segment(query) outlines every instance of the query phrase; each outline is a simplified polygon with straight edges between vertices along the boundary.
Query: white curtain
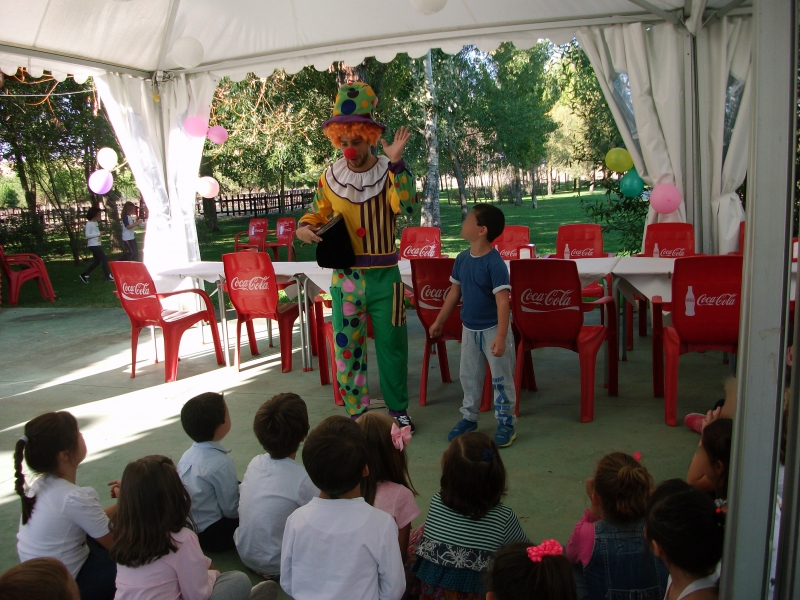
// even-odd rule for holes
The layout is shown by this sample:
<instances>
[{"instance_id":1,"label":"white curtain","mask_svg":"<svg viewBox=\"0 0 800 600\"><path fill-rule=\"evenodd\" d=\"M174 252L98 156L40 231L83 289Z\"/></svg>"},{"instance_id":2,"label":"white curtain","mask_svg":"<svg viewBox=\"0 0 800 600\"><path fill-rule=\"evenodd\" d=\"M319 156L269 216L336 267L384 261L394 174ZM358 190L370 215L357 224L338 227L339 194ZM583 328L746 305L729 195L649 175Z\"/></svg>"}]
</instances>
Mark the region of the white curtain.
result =
<instances>
[{"instance_id":1,"label":"white curtain","mask_svg":"<svg viewBox=\"0 0 800 600\"><path fill-rule=\"evenodd\" d=\"M647 184L653 186L663 183L675 184L683 195L687 186L684 180L685 128L684 101L684 34L668 23L650 26L642 23L634 23L625 25L584 27L577 32L577 39L589 58L623 139L637 170ZM661 215L649 208L647 222L686 222L686 204L682 202L678 210L668 215Z\"/></svg>"},{"instance_id":2,"label":"white curtain","mask_svg":"<svg viewBox=\"0 0 800 600\"><path fill-rule=\"evenodd\" d=\"M740 250L738 241L739 225L744 218L744 210L735 190L742 185L747 171L749 152L750 114L750 93L751 19L747 17L717 20L699 32L697 37L698 123L700 148L701 204L700 216L703 229L703 253L724 254Z\"/></svg>"},{"instance_id":3,"label":"white curtain","mask_svg":"<svg viewBox=\"0 0 800 600\"><path fill-rule=\"evenodd\" d=\"M175 280L159 280L156 273L200 258L195 225L195 191L204 139L188 137L181 129L186 116L197 115L207 120L217 79L208 73L180 77L162 84L159 91L159 102L155 98L152 82L117 74L108 73L95 78L96 86L126 158L149 211L149 218L146 226L143 259L160 290L175 288Z\"/></svg>"}]
</instances>

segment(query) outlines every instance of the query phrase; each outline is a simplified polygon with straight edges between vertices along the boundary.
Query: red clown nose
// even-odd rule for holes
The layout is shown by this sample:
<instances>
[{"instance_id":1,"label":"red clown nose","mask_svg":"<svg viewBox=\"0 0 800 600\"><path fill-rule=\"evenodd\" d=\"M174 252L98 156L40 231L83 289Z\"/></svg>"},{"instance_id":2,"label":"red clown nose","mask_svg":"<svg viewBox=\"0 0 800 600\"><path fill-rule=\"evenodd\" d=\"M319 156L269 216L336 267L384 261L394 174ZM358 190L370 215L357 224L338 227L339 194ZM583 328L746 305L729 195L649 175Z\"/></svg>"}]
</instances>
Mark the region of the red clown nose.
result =
<instances>
[{"instance_id":1,"label":"red clown nose","mask_svg":"<svg viewBox=\"0 0 800 600\"><path fill-rule=\"evenodd\" d=\"M347 148L343 151L344 157L348 160L352 161L356 159L357 153L355 149L351 147Z\"/></svg>"}]
</instances>

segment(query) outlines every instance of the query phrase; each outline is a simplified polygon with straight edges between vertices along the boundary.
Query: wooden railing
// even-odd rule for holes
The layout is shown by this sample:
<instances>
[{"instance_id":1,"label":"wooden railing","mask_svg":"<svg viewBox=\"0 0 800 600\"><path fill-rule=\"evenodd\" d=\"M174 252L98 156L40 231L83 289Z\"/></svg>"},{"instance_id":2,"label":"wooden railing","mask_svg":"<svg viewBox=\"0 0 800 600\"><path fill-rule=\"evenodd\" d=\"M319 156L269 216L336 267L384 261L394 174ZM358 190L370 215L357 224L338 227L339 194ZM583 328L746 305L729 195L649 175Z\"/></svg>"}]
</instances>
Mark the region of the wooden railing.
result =
<instances>
[{"instance_id":1,"label":"wooden railing","mask_svg":"<svg viewBox=\"0 0 800 600\"><path fill-rule=\"evenodd\" d=\"M215 199L215 207L218 216L229 217L265 215L269 213L276 213L281 212L280 193L274 192L255 192L221 196ZM313 202L314 190L302 189L285 190L284 197L284 211L289 212L305 208ZM195 206L198 214L203 215L203 201L199 198Z\"/></svg>"}]
</instances>

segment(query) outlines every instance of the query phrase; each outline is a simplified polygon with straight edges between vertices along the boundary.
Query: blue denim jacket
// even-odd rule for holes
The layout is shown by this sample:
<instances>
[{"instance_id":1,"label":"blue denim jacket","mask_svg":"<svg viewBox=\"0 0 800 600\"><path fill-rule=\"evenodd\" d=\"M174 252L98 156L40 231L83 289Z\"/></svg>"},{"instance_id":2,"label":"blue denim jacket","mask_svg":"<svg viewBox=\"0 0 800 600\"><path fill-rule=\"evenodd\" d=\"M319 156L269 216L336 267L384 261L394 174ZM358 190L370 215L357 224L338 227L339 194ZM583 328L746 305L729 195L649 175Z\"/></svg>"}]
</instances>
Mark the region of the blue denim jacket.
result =
<instances>
[{"instance_id":1,"label":"blue denim jacket","mask_svg":"<svg viewBox=\"0 0 800 600\"><path fill-rule=\"evenodd\" d=\"M666 566L649 549L643 535L644 520L627 525L621 525L602 520L595 522L595 542L590 562L582 569L590 600L662 600L666 592L668 573Z\"/></svg>"}]
</instances>

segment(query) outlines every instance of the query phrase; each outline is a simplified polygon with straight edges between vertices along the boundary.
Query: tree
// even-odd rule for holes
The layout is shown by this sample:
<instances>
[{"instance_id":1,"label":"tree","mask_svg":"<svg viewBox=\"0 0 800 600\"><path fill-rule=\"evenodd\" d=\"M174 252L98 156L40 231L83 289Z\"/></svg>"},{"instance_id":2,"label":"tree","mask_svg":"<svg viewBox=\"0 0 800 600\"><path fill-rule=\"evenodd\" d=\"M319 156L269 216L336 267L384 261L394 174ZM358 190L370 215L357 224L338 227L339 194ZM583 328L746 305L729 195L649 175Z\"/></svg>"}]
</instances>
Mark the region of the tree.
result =
<instances>
[{"instance_id":1,"label":"tree","mask_svg":"<svg viewBox=\"0 0 800 600\"><path fill-rule=\"evenodd\" d=\"M439 156L438 152L439 144L437 126L437 110L436 91L433 76L433 64L432 51L429 50L424 60L424 91L423 96L425 103L425 118L424 133L426 144L427 172L423 194L421 210L421 226L436 227L441 227L439 200Z\"/></svg>"}]
</instances>

